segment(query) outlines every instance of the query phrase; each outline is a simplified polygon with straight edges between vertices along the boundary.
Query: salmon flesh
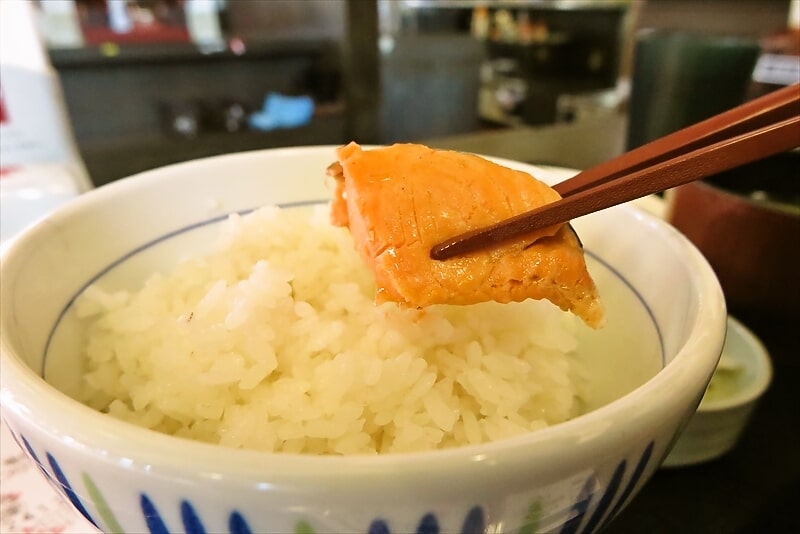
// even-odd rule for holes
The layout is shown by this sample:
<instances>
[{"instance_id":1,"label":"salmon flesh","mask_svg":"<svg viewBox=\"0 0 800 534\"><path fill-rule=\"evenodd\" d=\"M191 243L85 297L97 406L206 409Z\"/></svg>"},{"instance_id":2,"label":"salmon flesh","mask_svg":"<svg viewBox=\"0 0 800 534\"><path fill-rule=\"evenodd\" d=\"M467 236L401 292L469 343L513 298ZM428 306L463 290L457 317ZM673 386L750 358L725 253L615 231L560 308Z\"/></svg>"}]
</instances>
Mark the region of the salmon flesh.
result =
<instances>
[{"instance_id":1,"label":"salmon flesh","mask_svg":"<svg viewBox=\"0 0 800 534\"><path fill-rule=\"evenodd\" d=\"M466 305L487 301L509 302L529 299L547 299L563 310L572 312L594 329L603 325L605 315L594 281L588 272L581 243L569 224L554 225L485 249L443 261L431 260L429 250L438 243L459 234L484 227L559 199L559 193L527 173L502 166L475 155L445 150L435 150L419 144L399 144L365 151L355 142L336 149L337 161L328 168L328 174L334 178L335 190L331 210L332 224L349 228L357 250L375 276L377 302L393 301L408 306L421 308L436 304Z\"/></svg>"}]
</instances>

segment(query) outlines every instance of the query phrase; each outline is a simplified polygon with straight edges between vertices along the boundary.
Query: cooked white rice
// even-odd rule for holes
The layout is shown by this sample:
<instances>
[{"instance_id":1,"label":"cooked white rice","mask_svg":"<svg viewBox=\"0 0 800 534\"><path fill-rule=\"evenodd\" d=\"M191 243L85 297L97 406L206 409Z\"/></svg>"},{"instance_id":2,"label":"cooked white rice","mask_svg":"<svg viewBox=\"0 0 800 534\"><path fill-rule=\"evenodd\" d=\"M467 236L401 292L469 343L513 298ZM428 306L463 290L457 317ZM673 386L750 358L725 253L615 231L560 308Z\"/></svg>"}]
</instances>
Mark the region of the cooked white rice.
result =
<instances>
[{"instance_id":1,"label":"cooked white rice","mask_svg":"<svg viewBox=\"0 0 800 534\"><path fill-rule=\"evenodd\" d=\"M268 207L245 216L232 216L224 223L219 244L208 257L182 262L171 275L153 275L137 293L107 293L93 285L76 302L76 312L88 320L86 403L110 415L158 431L227 446L260 450L320 454L390 453L475 444L521 434L567 420L580 412L580 374L575 357L574 318L547 302L438 306L420 310L402 309L391 303L375 306L372 277L355 252L349 231L329 225L327 209L309 211Z\"/></svg>"}]
</instances>

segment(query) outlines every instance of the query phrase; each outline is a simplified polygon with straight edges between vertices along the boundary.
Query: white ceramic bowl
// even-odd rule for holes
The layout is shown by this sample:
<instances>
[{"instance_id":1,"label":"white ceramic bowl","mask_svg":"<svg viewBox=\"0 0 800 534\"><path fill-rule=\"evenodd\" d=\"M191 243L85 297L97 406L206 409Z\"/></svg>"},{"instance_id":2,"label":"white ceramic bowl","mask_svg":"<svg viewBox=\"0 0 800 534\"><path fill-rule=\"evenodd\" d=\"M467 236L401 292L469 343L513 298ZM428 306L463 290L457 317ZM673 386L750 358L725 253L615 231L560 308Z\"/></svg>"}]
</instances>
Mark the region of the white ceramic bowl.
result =
<instances>
[{"instance_id":1,"label":"white ceramic bowl","mask_svg":"<svg viewBox=\"0 0 800 534\"><path fill-rule=\"evenodd\" d=\"M772 375L772 367L768 352L758 338L738 320L729 317L726 337L722 357L712 379L712 383L694 415L664 462L664 467L680 467L710 461L725 454L735 447L746 427L759 400L769 387Z\"/></svg>"},{"instance_id":2,"label":"white ceramic bowl","mask_svg":"<svg viewBox=\"0 0 800 534\"><path fill-rule=\"evenodd\" d=\"M575 220L609 311L609 327L582 340L597 381L627 391L621 398L605 389L594 400L596 409L567 422L527 435L483 445L431 452L373 457L315 457L236 450L162 435L110 418L71 399L50 384L80 379L80 364L74 340L51 336L76 294L102 272L118 281L140 280L153 269L175 264L177 253L198 252L207 247L216 223L228 213L270 204L288 204L328 198L323 171L334 156L333 147L310 147L245 153L180 164L114 183L83 195L16 238L2 257L2 405L11 433L50 481L102 530L136 532L441 532L594 531L611 519L631 499L662 462L679 432L696 408L718 361L724 337L726 312L719 284L704 258L679 233L659 219L628 205ZM555 183L569 173L504 162ZM639 349L654 344L656 357Z\"/></svg>"}]
</instances>

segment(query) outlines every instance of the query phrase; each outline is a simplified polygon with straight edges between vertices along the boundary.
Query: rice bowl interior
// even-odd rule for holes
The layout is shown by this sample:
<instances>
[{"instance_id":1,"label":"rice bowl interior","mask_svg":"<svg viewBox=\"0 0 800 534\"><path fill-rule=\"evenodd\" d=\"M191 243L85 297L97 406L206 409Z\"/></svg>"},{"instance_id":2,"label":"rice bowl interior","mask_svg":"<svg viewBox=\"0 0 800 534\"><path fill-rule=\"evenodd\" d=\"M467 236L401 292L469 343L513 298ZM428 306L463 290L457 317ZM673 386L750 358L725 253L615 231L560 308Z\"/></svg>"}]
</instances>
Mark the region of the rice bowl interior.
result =
<instances>
[{"instance_id":1,"label":"rice bowl interior","mask_svg":"<svg viewBox=\"0 0 800 534\"><path fill-rule=\"evenodd\" d=\"M657 326L642 299L621 276L588 250L587 260L608 310L608 326L596 332L548 302L490 303L466 307L437 306L424 311L398 309L394 304L373 305L370 276L353 250L348 231L328 225L325 201L214 218L174 231L126 254L87 282L87 290L68 305L51 337L43 370L46 379L67 394L111 415L162 432L237 448L318 454L367 454L417 451L494 441L566 421L617 399L648 380L663 366L663 349Z\"/></svg>"}]
</instances>

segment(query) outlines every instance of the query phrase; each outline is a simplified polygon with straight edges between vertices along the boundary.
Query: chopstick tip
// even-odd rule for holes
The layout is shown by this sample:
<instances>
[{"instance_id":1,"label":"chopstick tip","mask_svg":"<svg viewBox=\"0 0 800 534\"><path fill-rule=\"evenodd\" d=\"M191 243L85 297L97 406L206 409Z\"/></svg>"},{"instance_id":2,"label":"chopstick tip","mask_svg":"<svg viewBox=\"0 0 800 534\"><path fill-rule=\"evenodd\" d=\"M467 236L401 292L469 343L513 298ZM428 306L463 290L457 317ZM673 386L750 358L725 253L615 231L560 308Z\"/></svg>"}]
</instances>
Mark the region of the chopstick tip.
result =
<instances>
[{"instance_id":1,"label":"chopstick tip","mask_svg":"<svg viewBox=\"0 0 800 534\"><path fill-rule=\"evenodd\" d=\"M454 256L450 250L453 244L452 242L447 242L445 243L441 243L431 248L429 255L430 258L435 261L443 261L448 259Z\"/></svg>"}]
</instances>

